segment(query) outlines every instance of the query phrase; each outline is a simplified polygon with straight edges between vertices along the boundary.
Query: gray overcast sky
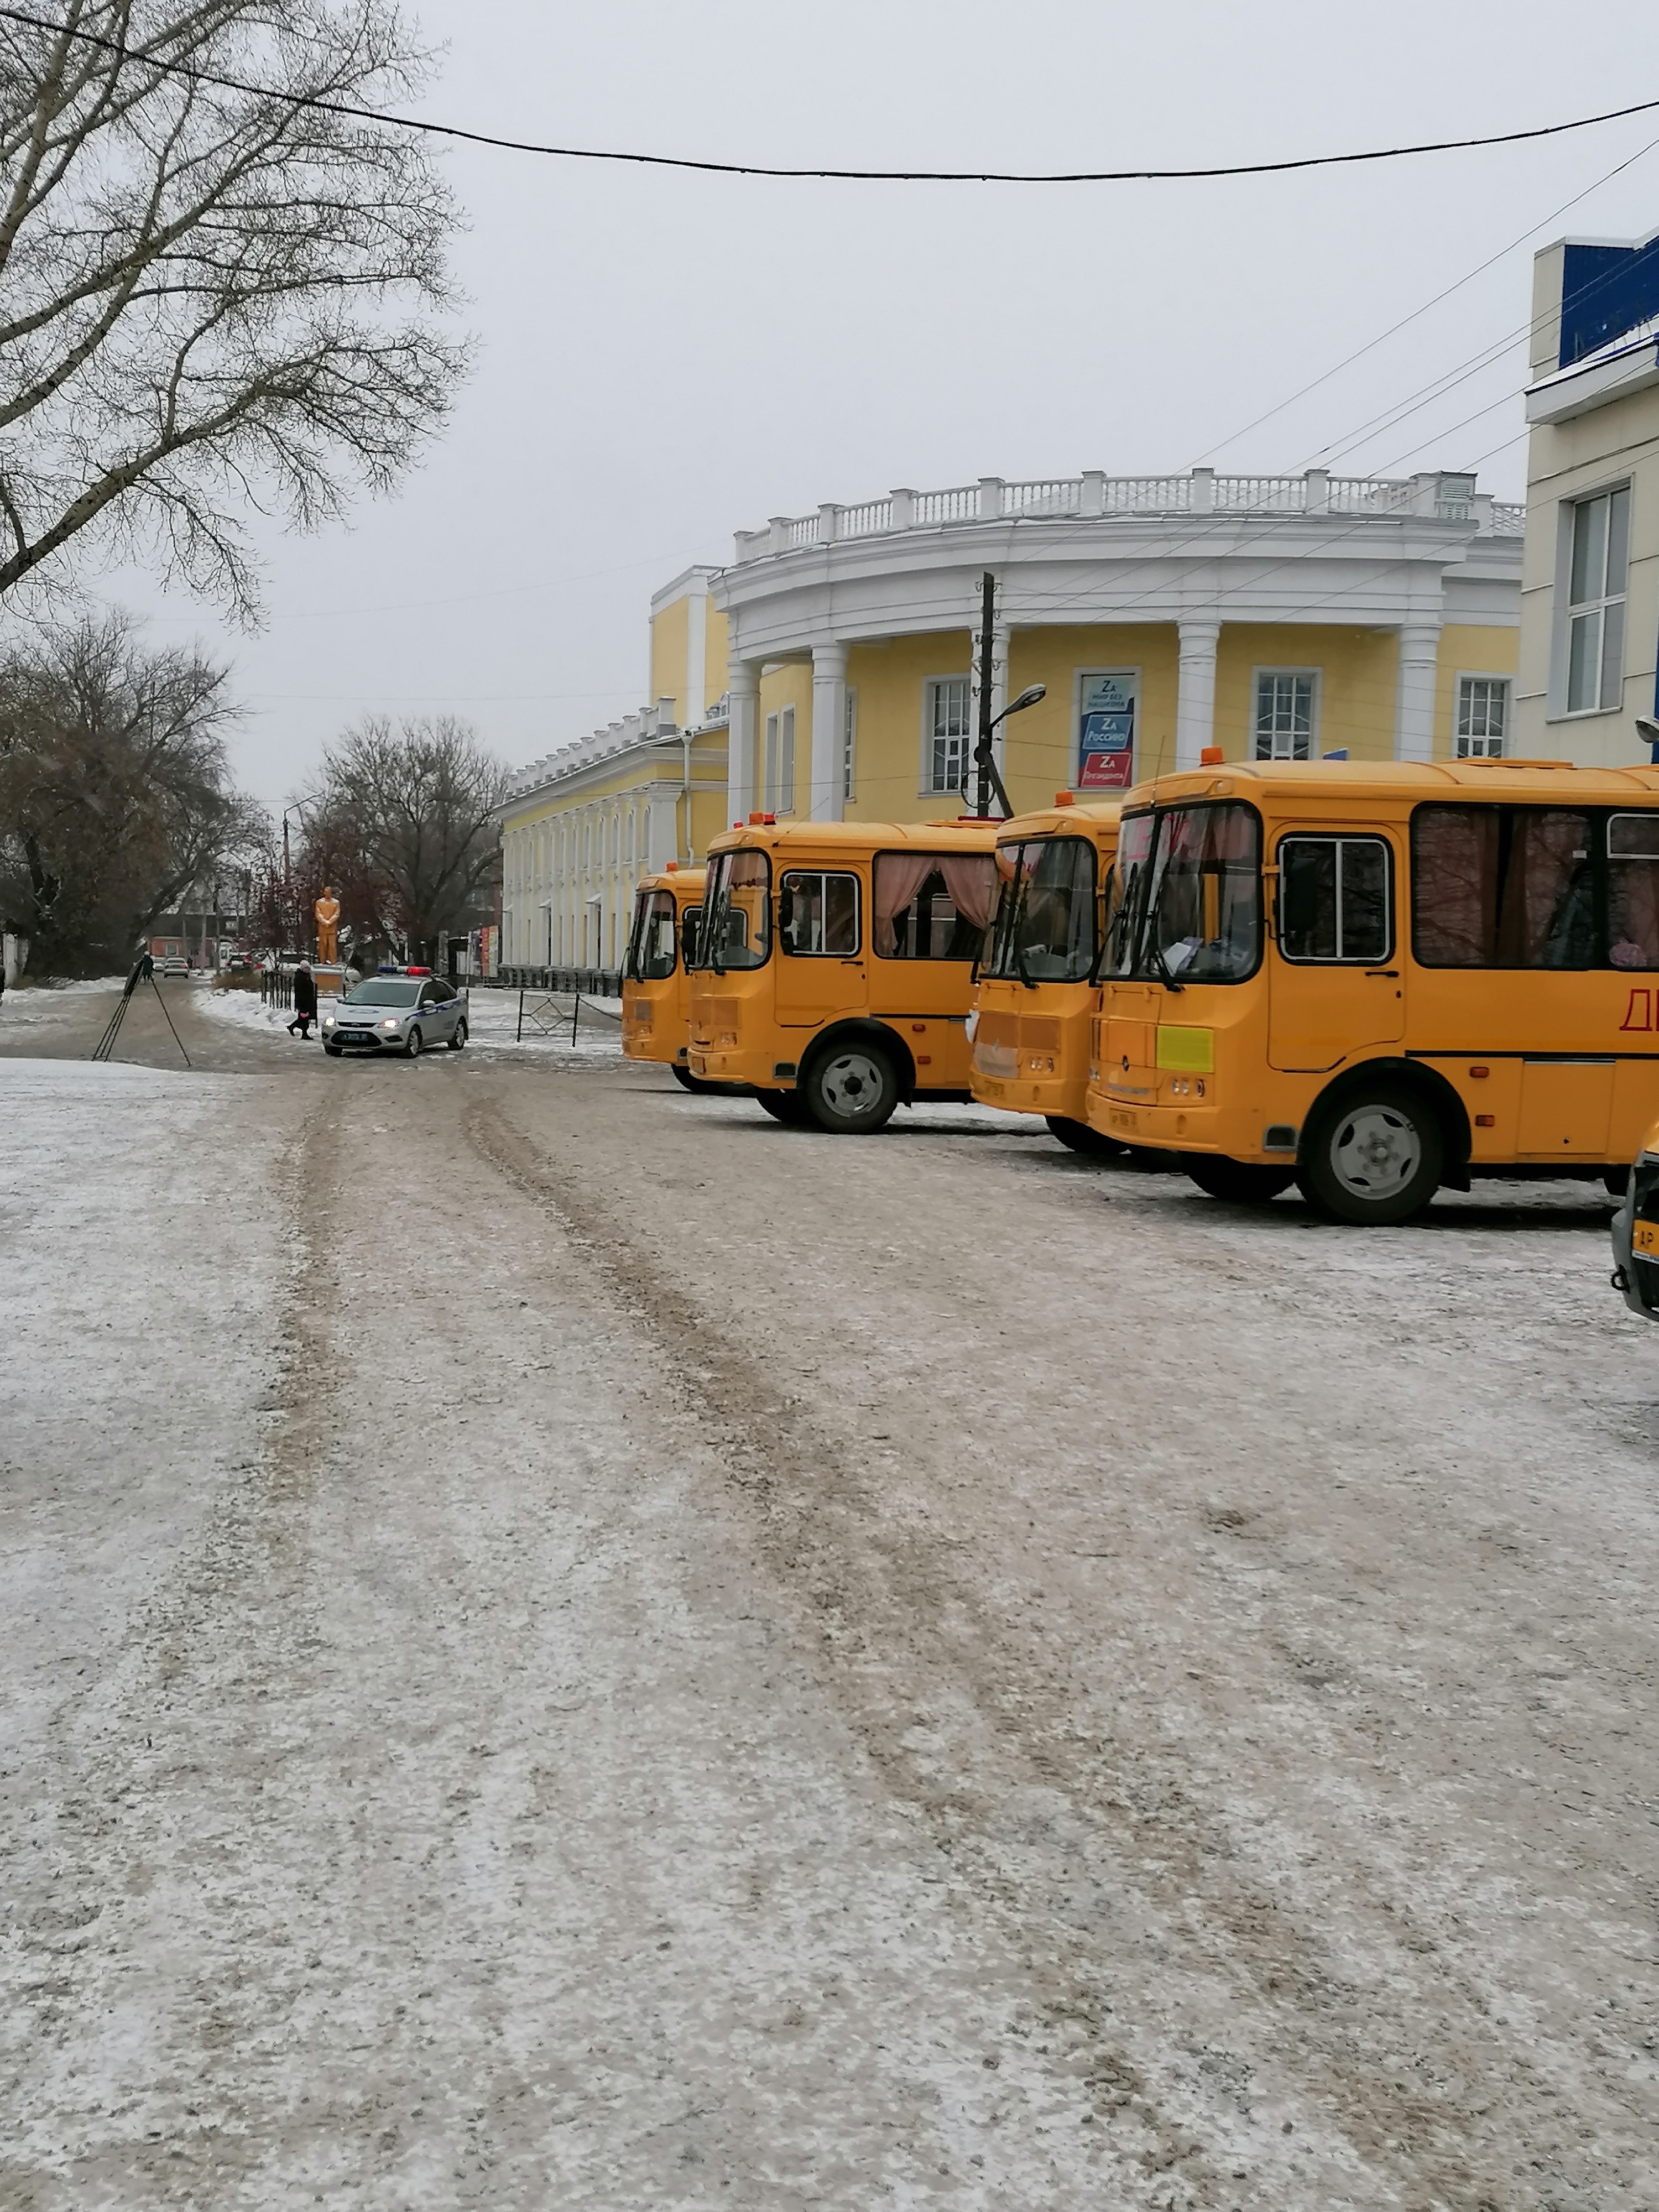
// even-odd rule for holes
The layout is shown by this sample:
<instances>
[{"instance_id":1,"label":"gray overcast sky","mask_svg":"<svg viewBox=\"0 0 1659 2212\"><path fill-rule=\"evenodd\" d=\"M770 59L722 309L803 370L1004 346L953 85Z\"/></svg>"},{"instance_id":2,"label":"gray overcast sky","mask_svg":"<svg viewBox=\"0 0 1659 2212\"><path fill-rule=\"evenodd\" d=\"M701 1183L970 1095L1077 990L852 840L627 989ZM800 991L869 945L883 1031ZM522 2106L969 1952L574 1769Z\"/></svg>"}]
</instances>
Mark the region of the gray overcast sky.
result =
<instances>
[{"instance_id":1,"label":"gray overcast sky","mask_svg":"<svg viewBox=\"0 0 1659 2212\"><path fill-rule=\"evenodd\" d=\"M729 559L733 529L902 484L1192 465L1288 471L1333 457L1350 473L1474 465L1500 497L1522 495L1521 344L1395 428L1350 442L1372 417L1525 325L1533 246L1563 231L1622 238L1659 228L1659 150L1646 153L1558 221L1552 212L1659 137L1659 113L1533 145L1253 181L1072 187L839 185L703 178L460 149L442 156L471 221L455 252L482 354L448 439L394 501L360 506L350 531L269 540L268 629L251 639L129 574L107 579L106 595L155 618L157 641L197 635L232 659L248 716L235 748L241 778L272 805L301 789L325 739L365 711L457 711L516 765L641 702L648 593L689 562ZM422 29L449 51L426 112L507 135L778 162L860 166L1121 167L1246 160L1519 128L1659 95L1659 49L1650 0L1395 0L1381 10L1340 0L1178 0L1130 8L1109 0L702 0L423 1ZM1384 346L1239 440L1221 441L1535 225L1539 233Z\"/></svg>"}]
</instances>

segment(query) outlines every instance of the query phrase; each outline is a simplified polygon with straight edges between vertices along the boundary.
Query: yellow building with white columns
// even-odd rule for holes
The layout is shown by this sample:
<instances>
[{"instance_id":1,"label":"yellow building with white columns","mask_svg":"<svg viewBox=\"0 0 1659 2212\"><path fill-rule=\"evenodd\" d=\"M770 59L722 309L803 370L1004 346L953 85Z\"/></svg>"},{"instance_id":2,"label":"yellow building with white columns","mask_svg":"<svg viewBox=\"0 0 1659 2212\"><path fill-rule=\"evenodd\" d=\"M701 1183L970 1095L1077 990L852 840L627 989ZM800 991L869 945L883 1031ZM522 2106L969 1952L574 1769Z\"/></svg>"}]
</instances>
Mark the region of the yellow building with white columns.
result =
<instances>
[{"instance_id":1,"label":"yellow building with white columns","mask_svg":"<svg viewBox=\"0 0 1659 2212\"><path fill-rule=\"evenodd\" d=\"M1181 476L979 482L822 508L738 535L730 567L687 570L651 603L650 678L657 705L537 764L520 779L504 823L504 963L614 968L621 957L633 884L670 858L701 858L714 832L754 811L815 819L931 819L960 811L974 772L982 578L994 578L992 710L1036 683L1047 696L998 732L998 762L1015 809L1048 804L1059 788L1105 796L1219 745L1227 756L1431 759L1504 750L1510 742L1520 596L1522 511L1481 494L1473 477L1431 471L1405 480L1226 477L1202 469Z\"/></svg>"}]
</instances>

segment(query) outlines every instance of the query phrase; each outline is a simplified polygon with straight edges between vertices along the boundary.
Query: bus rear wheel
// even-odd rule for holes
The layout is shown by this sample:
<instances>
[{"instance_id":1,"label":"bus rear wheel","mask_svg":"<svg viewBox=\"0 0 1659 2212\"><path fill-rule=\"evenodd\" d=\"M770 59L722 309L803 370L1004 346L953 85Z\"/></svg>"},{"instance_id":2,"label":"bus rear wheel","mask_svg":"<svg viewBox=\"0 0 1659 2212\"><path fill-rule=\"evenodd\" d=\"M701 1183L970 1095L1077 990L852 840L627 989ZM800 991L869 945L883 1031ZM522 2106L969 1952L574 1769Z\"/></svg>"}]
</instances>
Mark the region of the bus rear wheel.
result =
<instances>
[{"instance_id":1,"label":"bus rear wheel","mask_svg":"<svg viewBox=\"0 0 1659 2212\"><path fill-rule=\"evenodd\" d=\"M1190 1179L1212 1197L1237 1204L1267 1203L1289 1187L1295 1179L1293 1170L1242 1162L1221 1155L1183 1155L1181 1164Z\"/></svg>"},{"instance_id":2,"label":"bus rear wheel","mask_svg":"<svg viewBox=\"0 0 1659 2212\"><path fill-rule=\"evenodd\" d=\"M813 1059L801 1081L798 1096L804 1096L807 1112L821 1128L833 1133L871 1133L885 1124L899 1103L898 1080L890 1061L879 1047L861 1038L837 1048L832 1045Z\"/></svg>"},{"instance_id":3,"label":"bus rear wheel","mask_svg":"<svg viewBox=\"0 0 1659 2212\"><path fill-rule=\"evenodd\" d=\"M805 1103L798 1092L757 1088L753 1094L757 1102L768 1115L781 1123L799 1126L808 1119Z\"/></svg>"},{"instance_id":4,"label":"bus rear wheel","mask_svg":"<svg viewBox=\"0 0 1659 2212\"><path fill-rule=\"evenodd\" d=\"M1096 1130L1089 1124L1067 1117L1051 1115L1044 1117L1050 1134L1070 1150L1081 1155L1100 1158L1122 1158L1127 1147Z\"/></svg>"},{"instance_id":5,"label":"bus rear wheel","mask_svg":"<svg viewBox=\"0 0 1659 2212\"><path fill-rule=\"evenodd\" d=\"M1390 1225L1408 1220L1425 1208L1439 1185L1443 1164L1443 1143L1437 1117L1425 1099L1407 1086L1382 1082L1349 1089L1340 1099L1316 1109L1295 1178L1310 1205L1326 1218L1355 1225Z\"/></svg>"}]
</instances>

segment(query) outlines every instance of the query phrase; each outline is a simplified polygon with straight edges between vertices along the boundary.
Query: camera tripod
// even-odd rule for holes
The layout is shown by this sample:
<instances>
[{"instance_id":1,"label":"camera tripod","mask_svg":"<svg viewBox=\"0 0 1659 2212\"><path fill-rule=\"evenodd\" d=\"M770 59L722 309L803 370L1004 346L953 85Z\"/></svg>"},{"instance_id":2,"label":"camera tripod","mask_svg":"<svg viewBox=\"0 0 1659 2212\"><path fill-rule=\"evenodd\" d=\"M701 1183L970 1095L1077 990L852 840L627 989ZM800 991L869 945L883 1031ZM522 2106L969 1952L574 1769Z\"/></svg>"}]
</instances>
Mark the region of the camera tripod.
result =
<instances>
[{"instance_id":1,"label":"camera tripod","mask_svg":"<svg viewBox=\"0 0 1659 2212\"><path fill-rule=\"evenodd\" d=\"M172 1019L163 995L155 980L151 957L144 954L136 963L121 996L90 1056L94 1061L108 1061L131 1000L140 982L149 979L187 1068L192 1065Z\"/></svg>"}]
</instances>

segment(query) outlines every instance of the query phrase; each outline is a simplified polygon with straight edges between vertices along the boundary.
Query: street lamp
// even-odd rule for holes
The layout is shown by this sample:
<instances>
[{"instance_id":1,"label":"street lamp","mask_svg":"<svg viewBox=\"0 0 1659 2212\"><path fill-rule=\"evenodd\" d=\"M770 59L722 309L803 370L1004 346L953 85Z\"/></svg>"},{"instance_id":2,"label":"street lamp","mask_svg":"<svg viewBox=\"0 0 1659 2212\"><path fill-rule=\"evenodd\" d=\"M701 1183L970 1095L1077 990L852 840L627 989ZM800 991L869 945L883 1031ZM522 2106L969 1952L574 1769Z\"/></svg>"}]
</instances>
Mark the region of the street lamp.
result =
<instances>
[{"instance_id":1,"label":"street lamp","mask_svg":"<svg viewBox=\"0 0 1659 2212\"><path fill-rule=\"evenodd\" d=\"M976 752L979 781L978 814L981 818L988 813L990 792L994 788L1006 819L1014 812L994 761L991 741L995 727L1008 717L1037 704L1046 697L1046 685L1039 683L1025 688L1000 712L984 723Z\"/></svg>"}]
</instances>

